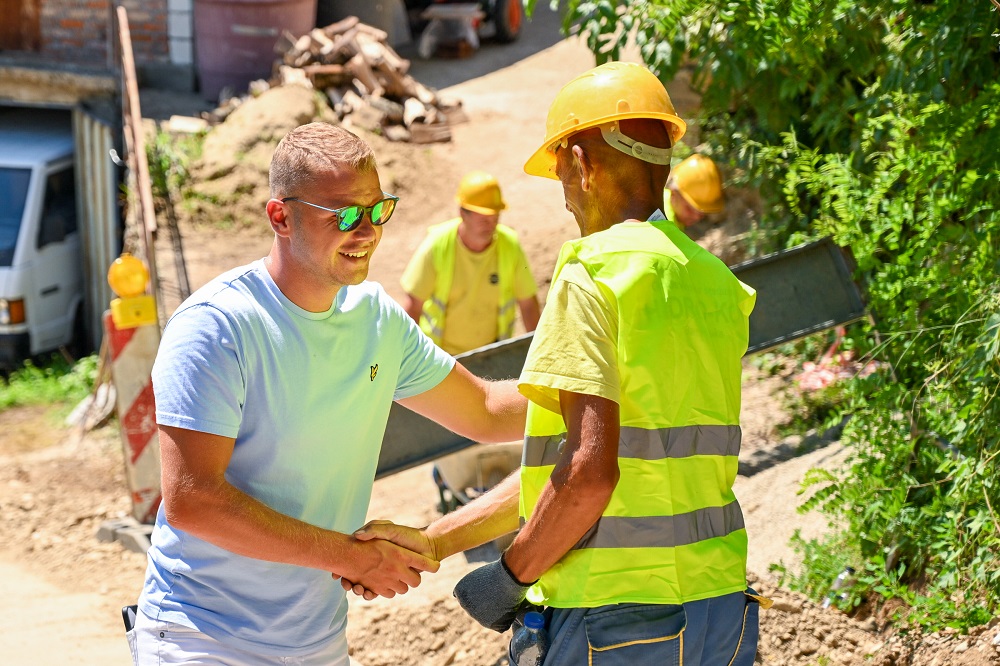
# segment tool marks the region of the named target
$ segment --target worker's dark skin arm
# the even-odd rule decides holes
[[[406,303],[404,304],[404,308],[407,313],[413,320],[419,324],[421,315],[422,314],[424,301],[423,300],[419,300],[411,294],[406,294]]]
[[[528,583],[536,580],[562,558],[600,518],[618,482],[619,407],[616,402],[596,396],[560,391],[560,407],[568,429],[565,449],[538,501],[533,513],[504,556],[507,566],[520,582]]]
[[[235,446],[235,439],[175,427],[159,426],[164,514],[170,525],[237,554],[258,559],[324,570],[359,583],[381,595],[391,597],[419,584],[419,571],[437,571],[438,562],[388,542],[364,542],[352,536],[314,526],[277,512],[229,483],[224,476]]]
[[[518,301],[518,305],[526,332],[533,332],[536,328],[540,318],[541,310],[536,294],[532,296]]]

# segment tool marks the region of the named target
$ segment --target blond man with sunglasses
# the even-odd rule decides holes
[[[276,148],[270,171],[271,198],[265,207],[275,240],[266,258],[220,275],[180,305],[166,326],[153,373],[162,464],[163,498],[152,537],[147,573],[130,642],[136,664],[348,664],[344,578],[389,598],[419,584],[421,572],[438,570],[436,560],[386,541],[359,541],[350,534],[364,522],[390,405],[394,400],[475,441],[510,441],[524,429],[525,403],[511,383],[488,383],[475,377],[434,344],[378,284],[365,281],[372,256],[399,199],[383,191],[370,147],[345,129],[316,122],[291,131]]]

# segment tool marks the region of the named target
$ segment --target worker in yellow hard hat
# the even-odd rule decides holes
[[[536,283],[514,230],[498,221],[506,205],[496,178],[479,170],[467,173],[461,181],[456,196],[460,216],[429,228],[427,236],[410,261],[401,279],[401,286],[408,296],[404,308],[430,338],[450,354],[457,354],[514,336],[516,311],[520,310],[525,331],[533,331],[540,315]]]
[[[682,228],[687,228],[703,220],[707,214],[723,212],[725,206],[723,196],[721,175],[717,166],[710,158],[699,154],[693,154],[673,168],[667,182],[669,200],[666,212],[668,219],[672,219]]]
[[[571,80],[557,95],[548,113],[545,139],[524,167],[529,174],[558,179],[583,237],[562,245],[545,306],[517,386],[529,402],[521,470],[475,501],[417,532],[394,526],[369,526],[359,538],[374,534],[423,547],[440,559],[522,527],[500,558],[465,575],[454,592],[462,607],[484,626],[504,632],[527,607],[543,607],[551,643],[545,666],[612,663],[751,666],[756,658],[760,597],[746,586],[747,533],[733,489],[740,447],[741,360],[748,346],[748,319],[755,302],[755,290],[741,283],[719,259],[690,239],[664,215],[664,199],[672,148],[686,131],[661,81],[642,65],[610,62]]]

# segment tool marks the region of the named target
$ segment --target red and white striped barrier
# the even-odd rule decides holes
[[[141,523],[153,524],[161,498],[159,450],[151,372],[160,339],[159,325],[155,324],[120,329],[116,327],[109,310],[104,315],[104,326],[112,357],[112,377],[116,390],[116,403],[123,445],[127,482],[132,504],[132,516]]]

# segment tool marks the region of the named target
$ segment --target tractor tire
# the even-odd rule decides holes
[[[525,19],[525,13],[522,0],[495,0],[493,11],[493,20],[495,28],[495,36],[498,42],[509,43],[517,40],[522,30]]]

